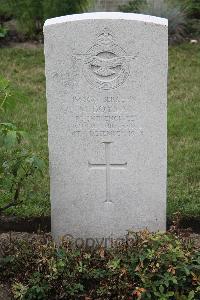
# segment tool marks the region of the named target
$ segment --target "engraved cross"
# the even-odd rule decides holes
[[[127,162],[120,164],[116,164],[110,163],[110,144],[113,142],[103,142],[105,145],[105,160],[106,162],[102,164],[93,164],[89,162],[88,161],[89,168],[94,169],[105,169],[106,171],[106,198],[105,202],[108,203],[112,203],[111,196],[110,188],[111,184],[110,183],[111,181],[110,176],[111,178],[110,173],[111,169],[125,169],[127,166]]]

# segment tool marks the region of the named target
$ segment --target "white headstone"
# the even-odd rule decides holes
[[[121,236],[129,229],[136,230],[147,228],[152,231],[165,230],[166,224],[166,175],[167,121],[166,117],[167,101],[167,67],[168,41],[167,20],[151,16],[134,14],[112,13],[91,13],[86,14],[66,16],[47,20],[44,27],[48,112],[48,124],[51,190],[52,230],[55,239],[64,235],[70,235],[76,238],[105,238]]]

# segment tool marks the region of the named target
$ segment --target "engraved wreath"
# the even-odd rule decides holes
[[[121,47],[116,44],[113,36],[106,27],[98,37],[96,43],[89,49],[85,56],[84,63],[84,74],[86,78],[91,85],[99,88],[105,90],[113,89],[123,84],[129,75],[129,71],[128,58],[126,52]]]

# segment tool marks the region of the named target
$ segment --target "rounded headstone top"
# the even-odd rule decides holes
[[[112,20],[127,20],[138,21],[148,23],[153,23],[158,25],[167,26],[168,26],[168,20],[164,18],[157,17],[149,15],[131,13],[113,12],[96,12],[92,13],[87,13],[79,14],[69,15],[53,18],[46,20],[45,25],[44,23],[45,28],[47,26],[59,24],[63,23],[76,21],[93,20],[99,20],[103,19]]]

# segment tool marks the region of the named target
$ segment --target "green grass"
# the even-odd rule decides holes
[[[47,166],[48,164],[47,129],[46,110],[45,85],[43,49],[25,49],[5,48],[0,50],[0,74],[4,76],[11,81],[12,89],[16,99],[17,105],[14,110],[5,114],[0,112],[0,121],[12,122],[29,133],[30,144],[29,147],[36,153],[47,160]],[[29,182],[28,190],[30,188],[30,200],[26,200],[23,205],[22,205],[17,208],[8,209],[7,213],[23,216],[31,216],[46,215],[50,214],[49,191],[49,186],[48,169],[46,168],[44,177],[41,182],[41,177],[35,178]]]
[[[169,79],[168,102],[168,214],[171,215],[176,211],[180,211],[183,215],[200,216],[200,45],[186,45],[170,48],[169,63]]]
[[[195,45],[183,44],[183,45],[170,48],[169,55],[169,79],[168,102],[168,215],[171,216],[175,211],[180,211],[182,215],[196,216],[200,216],[200,45]],[[46,110],[45,89],[44,64],[43,49],[27,49],[5,48],[0,50],[0,73],[11,81],[16,97],[19,100],[15,111],[0,115],[0,121],[9,121],[13,122],[30,133],[30,147],[44,158],[48,159]],[[43,180],[35,178],[34,184],[30,185],[30,189],[32,190],[31,199],[18,208],[10,209],[8,213],[24,216],[39,215],[45,215],[50,214],[48,169]]]

